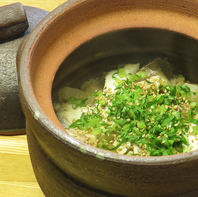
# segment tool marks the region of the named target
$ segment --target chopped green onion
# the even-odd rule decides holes
[[[139,80],[141,78],[137,75],[130,74],[129,76],[129,80],[133,82]]]
[[[123,68],[119,68],[118,71],[118,75],[120,78],[124,78],[126,74],[126,72]]]
[[[145,128],[146,126],[144,122],[142,121],[141,121],[137,123],[138,128],[141,129]]]
[[[189,87],[184,85],[173,86],[165,82],[161,83],[159,86],[155,86],[154,82],[148,81],[147,74],[145,71],[141,71],[136,74],[130,74],[126,75],[126,72],[123,68],[119,68],[117,72],[112,75],[112,77],[116,82],[115,93],[104,94],[101,92],[96,92],[91,95],[96,97],[95,108],[89,113],[82,113],[81,117],[70,125],[70,128],[77,128],[81,130],[92,132],[95,136],[99,135],[99,139],[98,147],[106,150],[115,151],[126,142],[134,143],[151,156],[163,156],[175,154],[177,152],[182,153],[190,151],[189,145],[186,133],[189,131],[189,123],[195,124],[193,131],[194,135],[198,135],[198,121],[195,116],[196,116],[198,109],[197,103],[186,100],[188,95],[192,93]],[[67,101],[78,106],[86,106],[85,100],[71,98]],[[140,79],[144,79],[151,88],[148,88],[145,94],[145,89],[137,82],[141,82]],[[116,141],[116,145],[113,146],[109,139]],[[187,101],[188,108],[183,110],[181,106],[185,106]],[[106,109],[106,116],[104,119],[104,107]],[[126,79],[121,80],[118,78],[123,78],[126,76]],[[126,154],[130,151],[127,149]],[[101,140],[101,135],[103,139]]]
[[[86,104],[87,98],[83,100],[79,99],[74,98],[76,97],[71,97],[66,101],[70,104],[74,104],[75,105],[74,109],[75,109],[79,107],[84,107],[88,104]]]
[[[198,126],[197,125],[193,127],[193,131],[194,135],[197,135],[198,133]]]
[[[186,145],[183,149],[183,153],[185,153],[190,152],[191,148],[187,146]]]
[[[156,109],[156,113],[159,113],[164,114],[167,110],[165,106],[166,105],[159,105],[161,106]]]
[[[192,109],[196,107],[197,105],[197,103],[195,102],[191,102],[190,105],[191,110]]]
[[[141,71],[136,74],[141,78],[146,78],[147,77],[147,73],[145,71]]]
[[[102,131],[102,129],[98,128],[94,128],[93,127],[92,132],[94,135],[99,135]]]

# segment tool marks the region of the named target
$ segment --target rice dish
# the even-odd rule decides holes
[[[158,58],[141,68],[139,63],[135,64],[127,64],[115,70],[109,71],[99,78],[89,80],[84,82],[79,89],[69,87],[65,87],[59,90],[58,97],[59,101],[54,104],[54,109],[59,120],[68,133],[75,138],[89,145],[121,154],[127,155],[150,156],[164,156],[188,152],[198,149],[198,108],[197,104],[198,100],[197,94],[198,90],[198,85],[187,82],[183,75],[172,75],[172,67],[166,58],[162,59]]]

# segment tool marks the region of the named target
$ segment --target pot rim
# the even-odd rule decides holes
[[[47,15],[35,28],[25,41],[21,47],[20,51],[22,51],[19,58],[18,63],[19,81],[21,90],[21,94],[25,103],[33,115],[34,119],[36,119],[40,124],[46,128],[50,134],[57,139],[62,143],[66,144],[76,149],[84,154],[90,155],[95,157],[99,159],[121,163],[131,163],[139,165],[165,165],[176,164],[198,160],[198,150],[182,154],[167,156],[152,157],[148,157],[132,156],[122,155],[90,146],[81,142],[67,134],[62,130],[52,123],[39,105],[37,101],[32,87],[28,70],[32,56],[32,48],[36,47],[37,43],[39,39],[47,29],[50,25],[52,20],[56,22],[63,12],[68,9],[71,9],[77,5],[82,4],[86,1],[87,3],[94,0],[69,0],[60,6]],[[192,2],[192,0],[185,0],[182,2],[187,3]],[[141,0],[142,4],[145,0]],[[186,11],[186,8],[183,9]],[[198,8],[198,2],[197,5]]]

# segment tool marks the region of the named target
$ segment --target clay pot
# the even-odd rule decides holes
[[[25,117],[22,110],[19,98],[18,83],[18,79],[16,65],[16,58],[18,49],[23,40],[30,34],[35,27],[49,12],[38,8],[28,6],[24,6],[20,3],[16,3],[0,7],[0,135],[10,135],[25,134]]]
[[[57,118],[52,105],[52,95],[63,82],[76,86],[86,78],[95,76],[103,69],[111,70],[116,63],[135,61],[143,63],[150,61],[157,56],[166,57],[175,65],[175,72],[182,73],[193,82],[198,83],[197,55],[198,49],[198,2],[194,0],[147,0],[122,0],[118,1],[110,0],[69,0],[50,13],[34,30],[28,37],[21,47],[18,57],[19,90],[22,107],[27,120],[27,135],[31,159],[37,179],[43,191],[46,196],[94,197],[109,196],[131,196],[135,197],[164,196],[196,196],[198,192],[198,151],[171,156],[151,157],[124,156],[92,147],[82,143],[67,134]]]

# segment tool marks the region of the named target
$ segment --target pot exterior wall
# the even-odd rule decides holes
[[[87,152],[83,153],[78,150],[74,149],[70,146],[68,144],[60,143],[59,139],[55,138],[54,136],[50,135],[46,128],[38,124],[34,117],[30,117],[30,113],[26,111],[26,115],[28,115],[28,128],[27,133],[34,131],[33,132],[36,140],[41,147],[42,150],[56,166],[68,176],[81,184],[94,189],[116,195],[140,197],[151,195],[149,196],[167,196],[186,193],[184,192],[189,192],[198,188],[198,161],[184,162],[179,164],[165,165],[167,164],[153,165],[146,164],[144,165],[138,165],[132,162],[122,163],[114,161],[109,161],[101,156],[95,157]],[[39,166],[41,161],[36,161]],[[35,131],[39,132],[35,135]],[[36,152],[32,153],[32,157]],[[37,171],[37,176],[40,176]]]

